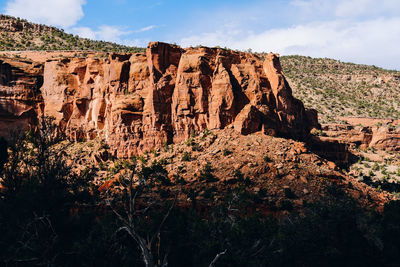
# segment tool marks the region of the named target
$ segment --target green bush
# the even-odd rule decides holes
[[[227,156],[233,153],[228,149],[224,148],[226,149],[223,149],[223,156]]]
[[[190,161],[192,160],[191,155],[191,153],[185,151],[182,156],[181,160],[184,161]]]
[[[210,182],[215,182],[219,180],[213,175],[213,171],[214,171],[211,164],[208,161],[206,164],[200,172],[200,174],[199,179],[203,181]]]

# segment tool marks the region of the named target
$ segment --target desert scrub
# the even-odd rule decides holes
[[[297,197],[293,191],[289,188],[285,188],[284,190],[284,194],[286,198],[291,199],[296,199]]]
[[[192,158],[191,153],[185,151],[182,156],[181,160],[187,162],[192,160]]]
[[[223,150],[223,156],[227,156],[233,153],[228,149],[226,148],[224,149]]]
[[[215,182],[219,180],[213,175],[213,171],[214,171],[211,164],[208,161],[206,164],[200,172],[200,176],[199,177],[201,181],[211,182]]]
[[[264,161],[267,163],[272,162],[272,159],[267,155],[265,156],[264,157]]]

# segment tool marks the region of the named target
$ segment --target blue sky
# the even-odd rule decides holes
[[[276,52],[284,55],[291,54],[333,58],[351,62],[375,65],[391,69],[400,69],[400,0],[394,0],[240,0],[205,0],[201,1],[155,0],[140,1],[130,0],[1,0],[0,8],[3,13],[25,18],[31,21],[62,27],[68,32],[94,39],[112,41],[128,45],[146,46],[149,41],[162,41],[179,44],[184,47],[200,45],[227,47],[244,50],[250,48],[254,51]]]

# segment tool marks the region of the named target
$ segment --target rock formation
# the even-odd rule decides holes
[[[319,127],[315,110],[307,111],[301,102],[293,97],[291,89],[282,72],[278,55],[269,53],[264,62],[252,54],[221,49],[204,47],[183,49],[175,45],[157,42],[149,44],[146,53],[126,54],[95,54],[84,58],[74,57],[50,58],[42,65],[38,63],[26,63],[16,60],[1,62],[0,77],[0,122],[4,123],[7,118],[19,118],[19,124],[34,124],[34,118],[42,112],[47,116],[51,116],[70,139],[75,140],[101,138],[106,140],[115,156],[126,157],[169,143],[184,141],[193,132],[198,132],[208,129],[220,129],[231,127],[244,135],[260,131],[270,135],[279,135],[299,138],[308,134],[313,127]],[[42,103],[42,109],[38,108],[38,103]]]
[[[336,141],[349,144],[353,147],[358,147],[361,149],[374,148],[379,150],[390,151],[400,151],[400,131],[394,127],[390,127],[386,125],[380,126],[376,125],[372,126],[341,124],[327,124],[322,127],[325,136],[319,138],[325,141]]]
[[[24,130],[28,130],[30,125],[35,125],[37,121],[37,112],[39,109],[39,104],[42,103],[40,89],[43,83],[43,66],[40,64],[36,64],[31,62],[18,59],[0,58],[0,136],[9,137],[13,130],[21,129]]]

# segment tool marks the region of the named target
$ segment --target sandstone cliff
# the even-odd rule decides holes
[[[301,102],[293,97],[291,89],[283,75],[278,56],[270,53],[263,62],[253,54],[206,47],[182,49],[177,46],[157,42],[149,44],[146,53],[126,54],[96,54],[83,58],[76,57],[50,58],[43,64],[24,62],[16,59],[1,62],[0,112],[2,124],[8,118],[14,118],[21,125],[32,125],[41,112],[56,119],[56,122],[69,138],[75,140],[102,138],[109,144],[114,155],[122,158],[170,143],[183,141],[193,132],[197,132],[207,129],[220,129],[231,127],[244,135],[260,131],[270,135],[279,135],[299,138],[308,134],[311,128],[318,127],[316,111],[306,110]]]
[[[392,151],[400,151],[400,130],[394,126],[382,125],[365,126],[361,124],[327,124],[322,126],[324,136],[319,138],[325,141],[333,141],[335,140],[340,142],[349,144],[353,147],[358,147],[361,149],[374,148],[379,150]],[[361,122],[366,119],[360,119]]]
[[[43,65],[17,59],[13,59],[0,57],[0,136],[8,137],[13,131],[19,128],[26,130],[29,129],[29,125],[36,125],[39,107],[39,105],[42,101],[40,89],[43,83]]]

